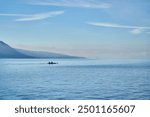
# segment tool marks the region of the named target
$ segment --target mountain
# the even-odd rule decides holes
[[[1,41],[0,42],[0,58],[50,58],[57,59],[55,58],[67,59],[82,58],[82,57],[71,56],[62,54],[54,53],[50,52],[34,51],[25,50],[21,49],[17,49],[13,48],[5,43]]]
[[[50,52],[36,51],[32,51],[20,49],[17,49],[17,51],[26,55],[31,56],[35,58],[51,58],[58,59],[56,58],[63,59],[68,59],[77,58],[81,58],[83,57],[79,57],[67,55],[55,53]]]
[[[0,58],[32,58],[30,56],[26,55],[23,54],[19,52],[15,49],[11,47],[5,43],[1,41],[0,42]]]

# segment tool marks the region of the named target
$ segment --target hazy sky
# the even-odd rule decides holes
[[[63,53],[68,54],[96,58],[150,58],[150,0],[0,0],[0,40],[5,42],[16,48],[21,48],[31,50],[42,50],[46,51]]]

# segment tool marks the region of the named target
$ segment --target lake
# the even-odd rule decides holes
[[[121,59],[115,60],[94,60],[86,59],[88,60],[82,59],[59,59],[51,60],[60,63],[55,65],[51,65],[47,64],[50,60],[46,59],[0,59],[0,99],[3,100],[121,100],[145,100],[150,99],[150,60],[138,60],[140,59],[132,60],[127,59],[125,60]]]

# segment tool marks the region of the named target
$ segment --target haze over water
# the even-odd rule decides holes
[[[59,59],[54,61],[60,63],[56,65],[49,65],[46,63],[50,60],[46,59],[0,59],[0,100],[6,99],[15,100],[13,99],[29,100],[33,99],[34,100],[41,100],[45,99],[52,100],[65,100],[69,99],[73,100],[78,99],[84,100],[107,99],[127,99],[125,100],[131,99],[138,100],[142,99],[147,100],[145,99],[150,99],[150,60],[135,60],[131,59],[123,60],[93,60],[67,59],[63,60]]]

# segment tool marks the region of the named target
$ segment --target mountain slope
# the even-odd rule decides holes
[[[23,54],[19,52],[15,49],[11,47],[5,43],[1,41],[0,42],[0,58],[32,58],[30,56],[26,55]]]
[[[55,53],[50,52],[34,51],[24,50],[20,49],[16,49],[11,47],[5,43],[1,41],[0,42],[0,58],[52,58],[56,59],[54,58],[68,59],[81,58],[83,57],[79,57],[66,55]]]
[[[78,58],[83,58],[81,57],[72,56],[61,54],[49,52],[37,51],[32,51],[20,49],[17,49],[18,52],[19,50],[19,52],[24,54],[30,56],[37,58],[59,58],[64,59],[69,58],[67,59]]]

